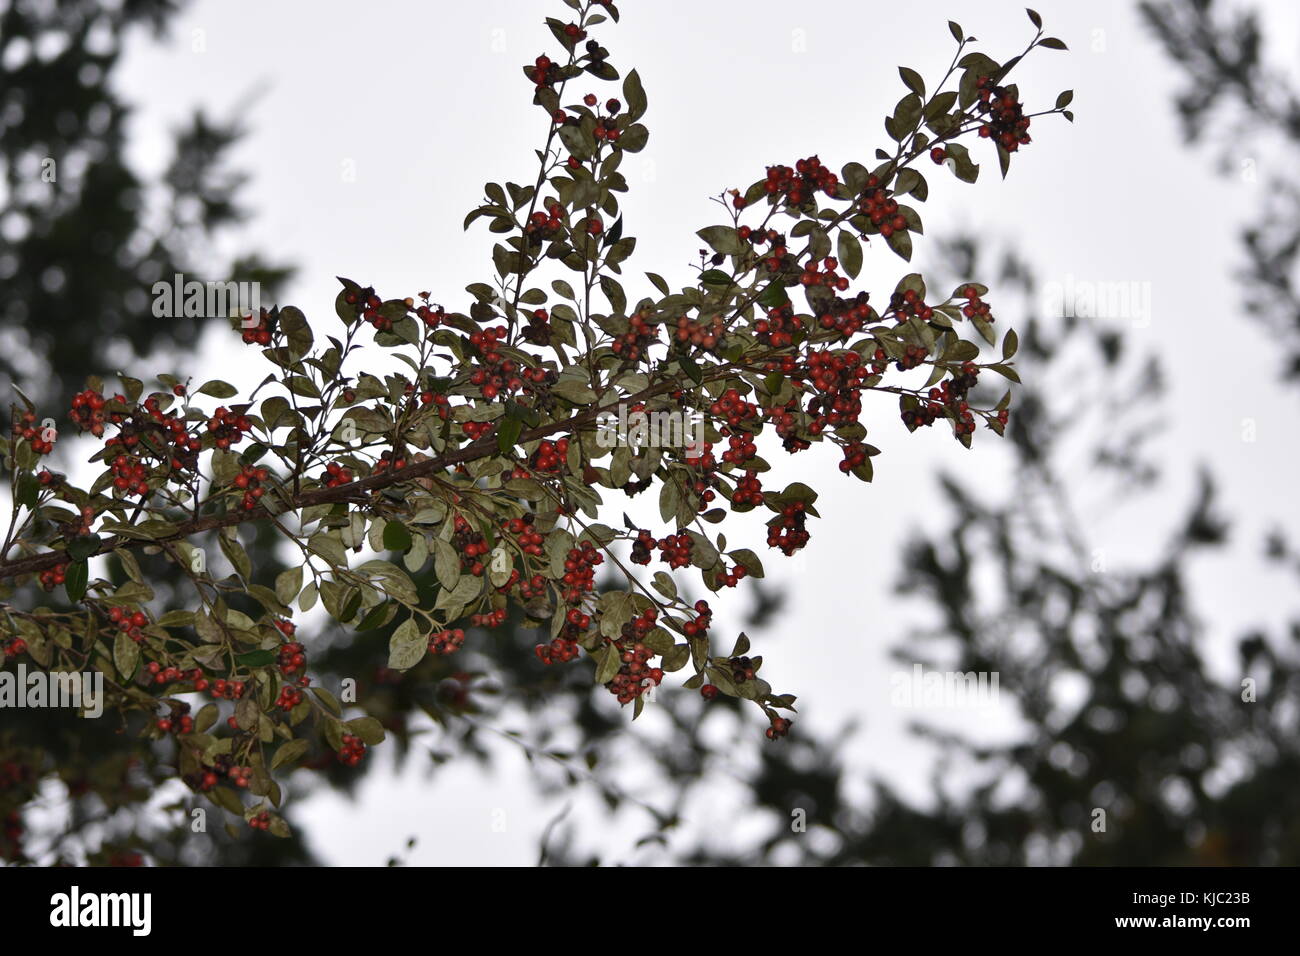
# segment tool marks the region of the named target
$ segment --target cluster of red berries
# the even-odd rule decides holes
[[[524,340],[537,345],[545,346],[550,344],[551,337],[550,314],[548,310],[544,308],[535,309],[528,317],[528,321],[523,333]]]
[[[731,498],[733,505],[744,505],[757,506],[762,504],[763,498],[761,482],[753,471],[747,471],[743,477],[737,480]]]
[[[817,261],[809,261],[804,267],[799,280],[801,285],[806,287],[821,286],[842,291],[848,290],[849,282],[848,277],[837,275],[838,261],[835,257],[827,257],[822,261],[823,271],[818,272]]]
[[[543,596],[546,592],[546,578],[540,574],[536,574],[530,579],[523,579],[518,581],[519,598],[525,602]],[[514,571],[512,578],[518,573]]]
[[[141,629],[148,625],[148,619],[143,611],[131,612],[121,606],[115,606],[109,609],[109,620],[131,639],[137,643],[143,642],[144,637]]]
[[[453,653],[462,647],[465,637],[465,632],[460,629],[444,629],[430,634],[428,644],[428,651],[433,654],[444,655]]]
[[[575,605],[581,602],[584,595],[593,589],[594,584],[595,568],[604,561],[604,557],[590,541],[583,541],[580,546],[569,550],[564,565],[565,570],[562,579],[564,587],[564,599],[567,604]]]
[[[203,692],[208,688],[209,684],[201,669],[197,668],[183,670],[174,666],[163,667],[159,661],[150,661],[146,666],[146,670],[152,677],[152,682],[159,685],[175,683],[183,681],[192,683],[194,691]]]
[[[856,421],[861,411],[860,383],[871,374],[857,352],[851,350],[837,351],[824,350],[810,353],[808,357],[807,370],[812,387],[821,394],[815,397],[809,406],[809,413],[821,412],[808,429],[814,434],[820,433],[826,425],[843,425]]]
[[[827,311],[818,317],[818,323],[822,329],[829,331],[833,330],[839,333],[843,338],[847,338],[861,330],[871,318],[872,310],[868,302],[868,293],[862,290],[852,299],[837,297],[832,301]]]
[[[792,724],[790,719],[774,715],[770,716],[771,724],[764,733],[768,740],[774,741],[787,735]]]
[[[436,392],[426,389],[420,393],[419,402],[424,406],[435,405],[439,416],[443,421],[447,420],[450,414],[450,403],[448,397],[444,394]]]
[[[148,495],[150,490],[147,483],[147,471],[143,463],[132,457],[125,455],[117,455],[112,462],[111,469],[113,476],[113,487],[118,491],[128,494],[134,494],[143,497]]]
[[[468,341],[480,351],[481,361],[471,374],[469,380],[471,384],[480,387],[483,398],[489,401],[494,401],[501,392],[516,392],[524,385],[520,364],[513,359],[504,358],[497,346],[508,336],[505,325],[473,332]]]
[[[471,626],[489,629],[501,626],[507,620],[508,612],[504,607],[492,611],[472,614],[469,619]]]
[[[558,202],[552,201],[548,206],[546,212],[539,211],[533,212],[525,225],[524,232],[526,238],[536,240],[551,240],[561,231],[564,209]]]
[[[654,628],[657,617],[657,608],[650,607],[621,627],[620,638],[613,643],[620,656],[620,669],[606,685],[622,705],[634,700],[652,686],[656,686],[662,682],[664,675],[662,668],[647,666],[655,652],[641,641]]]
[[[493,422],[479,422],[467,421],[462,424],[462,430],[469,439],[476,440],[491,432],[494,426]]]
[[[864,463],[868,456],[866,446],[858,441],[850,441],[843,446],[842,451],[844,456],[838,467],[840,471],[847,474]]]
[[[687,621],[683,624],[683,630],[687,637],[703,636],[707,632],[712,620],[712,613],[708,602],[702,599],[695,602],[693,607],[697,615],[694,619]]]
[[[729,428],[724,427],[721,432],[728,437],[728,450],[723,453],[722,458],[723,463],[740,466],[747,463],[757,456],[757,450],[753,435],[745,431],[732,432]]]
[[[554,442],[543,440],[533,455],[531,461],[531,467],[535,470],[545,472],[556,472],[563,468],[566,462],[569,448],[569,439],[561,438]]]
[[[446,319],[446,313],[442,306],[436,305],[431,307],[427,302],[416,308],[416,315],[428,329],[437,329]],[[427,298],[427,293],[421,293],[422,298]]]
[[[783,446],[787,452],[794,454],[810,447],[810,442],[799,436],[799,420],[795,417],[803,412],[796,398],[782,406],[775,406],[765,409],[765,414],[773,425],[778,435],[783,441]]]
[[[296,707],[304,701],[304,695],[302,691],[292,686],[282,686],[274,705],[287,713]]]
[[[239,443],[252,426],[249,417],[231,411],[223,406],[216,409],[213,416],[207,423],[207,429],[213,436],[216,447],[224,450]]]
[[[913,289],[908,289],[903,292],[896,292],[891,295],[890,304],[890,309],[899,325],[905,322],[911,317],[916,317],[923,321],[929,321],[933,316],[933,308],[926,305],[918,292]]]
[[[287,678],[300,673],[305,669],[306,661],[305,649],[302,643],[294,641],[280,646],[277,652],[277,666],[282,676]]]
[[[327,463],[325,472],[321,475],[319,480],[327,487],[335,487],[351,483],[354,479],[352,471],[348,468],[336,462]]]
[[[905,409],[901,416],[904,422],[912,431],[917,427],[930,425],[946,407],[954,414],[954,432],[958,437],[973,433],[975,429],[974,417],[966,400],[967,394],[978,380],[979,368],[971,362],[965,362],[959,373],[930,389],[928,396],[929,402],[912,409]],[[1004,426],[1008,418],[1007,410],[1003,409],[998,412],[997,419]]]
[[[213,697],[229,700],[242,699],[247,685],[242,681],[230,681],[224,678],[219,678],[212,682],[211,689]]]
[[[770,309],[766,318],[755,322],[754,331],[759,342],[777,349],[789,347],[792,343],[794,334],[802,328],[802,319],[794,314],[793,307],[787,304]]]
[[[272,337],[273,322],[267,311],[262,309],[259,316],[259,320],[257,325],[242,328],[241,339],[246,344],[270,345]]]
[[[71,418],[82,431],[88,431],[97,438],[103,436],[105,421],[119,422],[122,416],[117,413],[107,416],[103,410],[107,400],[98,392],[89,388],[73,396],[71,407]],[[124,403],[125,397],[119,394],[114,396],[114,400]]]
[[[488,552],[489,548],[484,535],[474,529],[464,517],[457,514],[454,518],[454,528],[451,544],[460,553],[462,569],[480,577],[484,571],[484,566],[480,558]]]
[[[257,830],[266,831],[270,829],[271,823],[271,819],[269,811],[262,811],[248,819],[248,823],[250,827]]]
[[[519,518],[510,519],[502,524],[503,531],[513,536],[521,550],[525,555],[539,556],[543,555],[543,536],[534,527],[534,514],[528,513]]]
[[[398,456],[396,458],[391,450],[386,450],[382,452],[373,469],[373,474],[380,474],[389,470],[397,470],[406,467],[407,461],[404,457]]]
[[[690,565],[694,542],[684,530],[675,535],[669,535],[661,539],[657,543],[661,552],[660,560],[669,565],[670,569],[676,569]]]
[[[640,529],[632,543],[631,554],[630,558],[632,562],[641,565],[649,565],[653,552],[658,546],[652,532],[646,529]]]
[[[962,313],[967,319],[980,318],[992,323],[994,319],[991,313],[991,308],[989,304],[983,301],[976,286],[970,285],[961,290],[962,295],[967,299],[967,303],[962,307]]]
[[[576,638],[576,633],[571,625],[566,625],[565,631],[555,638],[548,644],[539,644],[535,646],[534,653],[542,663],[549,666],[554,663],[564,663],[579,657],[580,647]]]
[[[717,575],[716,582],[719,587],[736,587],[738,583],[748,575],[747,569],[742,565],[736,565],[728,571],[723,564]]]
[[[265,489],[261,486],[261,482],[266,481],[269,476],[268,468],[245,465],[232,481],[233,487],[243,491],[241,506],[245,511],[251,511],[256,507],[259,500],[265,493]]]
[[[41,571],[39,577],[41,587],[47,591],[52,591],[55,587],[64,583],[66,578],[66,574],[68,565],[65,563]]]
[[[838,184],[838,177],[827,167],[823,166],[817,155],[797,161],[794,169],[781,165],[767,167],[765,189],[769,196],[783,196],[791,206],[800,206],[816,192],[821,189],[827,196],[834,197]]]
[[[361,314],[364,321],[370,324],[378,332],[387,332],[392,330],[394,320],[380,312],[384,302],[373,293],[366,296],[364,306]],[[413,301],[409,304],[413,305]]]
[[[170,714],[166,717],[161,718],[156,721],[156,728],[163,733],[173,733],[179,735],[185,735],[193,732],[194,721],[190,714],[190,704],[183,702],[172,703]]]
[[[755,678],[756,670],[753,660],[747,656],[736,656],[728,659],[727,664],[731,671],[731,679],[733,683],[738,685]]]
[[[611,346],[612,351],[625,361],[635,363],[644,357],[651,344],[658,340],[658,328],[647,321],[649,317],[646,313],[638,312],[628,317],[629,327],[628,331],[615,336]]]
[[[767,543],[769,547],[777,548],[789,557],[807,544],[810,535],[805,526],[807,517],[804,504],[800,502],[792,502],[783,507],[780,514],[769,520],[768,527]]]
[[[35,413],[29,411],[24,413],[12,426],[12,432],[15,438],[26,440],[30,443],[32,450],[38,455],[49,454],[53,449],[53,439],[47,440],[45,436],[45,429],[37,426]]]
[[[925,347],[920,345],[913,345],[906,348],[903,355],[897,361],[895,366],[898,371],[907,371],[920,365],[928,358],[929,352]]]
[[[337,757],[340,762],[349,767],[355,767],[365,755],[366,745],[362,740],[354,735],[346,734],[342,738],[342,745],[337,752]]]
[[[676,327],[673,333],[674,341],[681,346],[689,345],[707,352],[714,352],[724,344],[725,326],[721,316],[715,316],[707,325],[686,316],[680,316],[676,322]]]
[[[867,179],[859,201],[859,211],[868,217],[871,223],[878,228],[882,236],[887,239],[896,232],[907,231],[907,221],[899,210],[899,204],[890,195],[888,190],[880,184],[879,178],[873,175]]]
[[[593,132],[594,138],[598,141],[606,141],[611,143],[616,143],[622,135],[616,118],[612,116],[597,119]],[[608,104],[622,105],[616,100],[610,100]]]
[[[159,399],[156,395],[150,395],[143,404],[145,419],[141,421],[137,412],[122,428],[120,435],[106,441],[106,448],[120,443],[129,448],[135,446],[140,437],[145,437],[149,446],[160,459],[169,460],[170,471],[178,473],[185,469],[193,469],[197,464],[197,454],[202,446],[199,438],[189,433],[183,419],[176,414],[162,411]],[[173,448],[169,454],[166,450],[165,440],[170,440]],[[157,437],[160,430],[163,437]]]
[[[544,54],[537,57],[531,71],[526,71],[537,87],[549,87],[561,79],[561,68],[559,64],[555,63]]]
[[[992,139],[1007,152],[1016,152],[1020,146],[1032,141],[1027,131],[1030,125],[1030,118],[1026,116],[1014,90],[1005,87],[992,85],[989,78],[983,77],[978,82],[980,104],[978,110],[987,114],[985,122],[978,130],[979,136]]]
[[[3,654],[6,659],[11,659],[20,655],[27,650],[27,645],[24,639],[20,638],[14,638],[3,644]]]
[[[708,406],[711,414],[726,421],[727,425],[733,428],[753,420],[758,417],[758,406],[745,400],[736,388],[729,388]],[[728,460],[724,453],[724,461]]]
[[[194,773],[183,775],[182,780],[193,789],[202,792],[207,792],[217,785],[222,777],[228,778],[231,784],[239,788],[247,788],[253,774],[252,767],[233,764],[228,755],[219,755],[209,769]]]

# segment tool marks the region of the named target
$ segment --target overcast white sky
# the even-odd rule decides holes
[[[449,306],[465,308],[464,285],[491,277],[489,233],[459,226],[486,181],[528,181],[544,123],[518,67],[554,45],[542,18],[567,12],[559,1],[459,3],[199,0],[177,19],[166,43],[137,42],[118,77],[121,91],[137,108],[130,139],[131,162],[152,171],[164,163],[169,132],[198,103],[220,116],[239,115],[251,131],[234,158],[252,177],[243,197],[257,212],[243,234],[249,245],[301,267],[285,299],[329,324],[339,274],[399,296],[427,289]],[[977,186],[936,175],[923,214],[929,236],[967,228],[1016,245],[1046,281],[1149,282],[1152,315],[1120,324],[1135,348],[1164,355],[1177,420],[1160,439],[1170,514],[1120,510],[1084,493],[1091,543],[1117,565],[1141,558],[1191,491],[1191,463],[1212,462],[1243,561],[1206,568],[1196,581],[1198,600],[1219,639],[1214,660],[1230,664],[1228,637],[1245,625],[1279,623],[1295,605],[1287,581],[1257,568],[1260,534],[1284,518],[1294,532],[1295,394],[1275,387],[1275,350],[1235,304],[1236,226],[1257,205],[1256,186],[1181,148],[1170,102],[1176,78],[1126,2],[1044,2],[1036,7],[1072,53],[1038,52],[1017,70],[1023,98],[1045,108],[1061,89],[1074,88],[1077,123],[1036,122],[1035,140],[1002,183],[990,155]],[[957,19],[999,60],[1022,48],[1032,32],[1020,3],[882,2],[661,2],[622,4],[623,23],[598,28],[619,70],[638,68],[649,96],[650,145],[623,165],[633,191],[623,201],[626,232],[639,238],[629,277],[656,270],[681,285],[700,244],[693,231],[718,220],[708,196],[761,177],[764,166],[816,153],[835,169],[886,142],[880,122],[903,93],[895,67],[905,63],[933,81],[952,57],[946,20]],[[765,557],[770,577],[791,587],[786,612],[756,638],[782,688],[800,693],[802,720],[824,732],[854,716],[866,726],[847,760],[921,796],[928,756],[901,731],[911,714],[890,707],[888,650],[905,631],[890,595],[897,542],[918,525],[937,527],[932,471],[957,466],[990,488],[1007,477],[989,434],[967,453],[938,430],[906,439],[892,406],[881,404],[875,484],[837,479],[831,454],[808,453],[781,468],[792,479],[820,472],[822,519],[796,573]],[[466,767],[442,772],[431,785],[418,774],[370,774],[356,804],[333,796],[314,798],[306,818],[315,846],[329,863],[377,864],[417,834],[413,863],[531,863],[541,828],[554,809],[521,785],[526,765],[503,749],[504,760],[493,776]],[[251,373],[233,339],[212,332],[184,359],[233,381]],[[862,278],[879,298],[910,268],[882,248],[869,254]],[[1270,41],[1289,63],[1300,49],[1294,5],[1270,6]],[[694,821],[723,823],[735,810],[721,780]],[[1224,324],[1258,361],[1216,366]],[[1011,723],[996,714],[962,721],[988,734],[1008,733]],[[732,597],[719,612],[734,621],[747,600]],[[497,808],[508,813],[505,833],[491,829]],[[1255,420],[1256,442],[1241,441],[1246,418]],[[1266,181],[1269,159],[1251,155],[1261,180]],[[869,524],[872,544],[855,543]],[[614,89],[592,82],[602,99]]]

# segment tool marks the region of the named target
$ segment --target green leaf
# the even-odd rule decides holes
[[[648,141],[649,131],[643,124],[633,124],[623,131],[615,146],[627,152],[637,152],[644,148]]]
[[[413,618],[407,618],[394,632],[390,640],[388,666],[392,670],[407,670],[419,662],[427,652],[427,640]]]
[[[271,665],[276,659],[275,653],[270,650],[260,649],[241,654],[236,656],[236,662],[241,665],[252,668],[263,667]]]
[[[695,233],[717,252],[729,255],[739,255],[743,250],[743,245],[735,229],[729,226],[715,225],[699,230]]]
[[[634,122],[644,114],[647,108],[647,99],[638,73],[634,68],[624,80],[622,88],[629,122]]]
[[[949,167],[958,179],[965,182],[973,183],[977,180],[979,172],[979,166],[970,159],[968,148],[959,143],[949,143],[945,147],[948,158],[951,162]]]
[[[784,287],[777,282],[771,282],[764,290],[758,299],[758,304],[770,309],[775,308],[789,303],[789,297]]]
[[[904,66],[899,66],[899,72],[900,76],[905,84],[911,91],[919,96],[924,97],[925,93],[925,86],[923,78],[916,71]]]
[[[291,603],[301,590],[303,578],[303,566],[296,566],[280,573],[276,578],[275,587],[276,596],[282,603],[287,605]]]
[[[269,765],[271,769],[275,769],[283,765],[295,762],[305,754],[309,746],[308,740],[302,739],[295,739],[285,743],[277,749]]]
[[[128,682],[133,678],[139,662],[140,648],[125,632],[119,631],[115,639],[113,651],[114,664],[123,681]]]
[[[598,684],[608,683],[619,671],[621,664],[620,654],[614,644],[607,644],[596,654],[597,666],[594,677],[594,682]]]
[[[908,231],[894,231],[885,241],[893,251],[906,261],[910,261],[912,253],[912,242]]]
[[[65,574],[65,589],[69,602],[74,604],[79,603],[86,592],[88,577],[88,565],[86,560],[78,560],[68,564]]]
[[[849,278],[856,278],[861,270],[863,255],[859,240],[846,230],[840,230],[837,241],[837,251],[840,264]]]
[[[448,591],[455,588],[461,573],[461,561],[459,555],[447,542],[434,538],[435,573],[441,586]]]
[[[382,742],[385,738],[385,732],[383,726],[376,718],[369,716],[363,716],[346,721],[348,728],[368,746],[373,746]]]
[[[503,454],[509,453],[516,443],[522,431],[523,421],[517,418],[507,418],[501,422],[497,430],[497,443],[499,451]]]
[[[75,561],[84,561],[95,554],[99,546],[101,540],[99,536],[93,534],[74,538],[70,541],[67,548],[68,555]]]
[[[221,399],[231,398],[238,394],[238,390],[233,385],[221,380],[212,380],[199,387],[198,393],[212,396]]]

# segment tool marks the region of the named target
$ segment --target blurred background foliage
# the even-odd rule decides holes
[[[950,282],[996,275],[1000,302],[1020,300],[1020,314],[1000,310],[1021,333],[1020,388],[1002,454],[1012,456],[1012,484],[974,494],[951,475],[938,476],[948,503],[944,533],[913,538],[896,557],[900,597],[925,609],[930,626],[897,636],[898,657],[948,671],[996,671],[1023,729],[1012,743],[989,745],[921,724],[914,728],[938,753],[928,800],[905,800],[886,779],[855,780],[842,759],[858,728],[819,738],[804,725],[779,746],[766,745],[726,697],[705,708],[694,694],[674,697],[668,734],[631,734],[601,709],[584,668],[542,668],[531,652],[536,636],[512,626],[475,635],[455,658],[430,657],[404,676],[384,669],[389,631],[317,634],[309,644],[313,672],[328,687],[355,676],[359,701],[389,729],[387,749],[428,765],[435,789],[440,768],[462,759],[490,764],[503,738],[526,753],[540,794],[595,793],[612,810],[633,806],[645,830],[638,858],[697,864],[1297,864],[1300,860],[1298,620],[1283,634],[1248,633],[1236,640],[1241,672],[1257,682],[1255,703],[1208,672],[1204,630],[1188,592],[1188,564],[1223,550],[1232,530],[1216,512],[1213,473],[1207,469],[1162,550],[1145,566],[1099,566],[1079,500],[1081,490],[1133,497],[1160,495],[1164,475],[1143,449],[1159,410],[1162,370],[1150,357],[1128,354],[1116,323],[1039,315],[1032,261],[961,239],[942,247]],[[174,273],[261,281],[272,299],[292,271],[269,254],[217,262],[214,241],[239,230],[242,176],[225,158],[242,130],[198,113],[174,134],[174,156],[158,181],[146,181],[123,160],[127,108],[108,82],[130,31],[163,32],[183,4],[174,0],[126,0],[112,8],[71,0],[55,4],[10,2],[0,18],[0,160],[4,165],[0,242],[0,374],[49,407],[64,407],[89,374],[106,376],[153,354],[176,363],[178,349],[198,335],[193,319],[155,321],[149,313],[149,287]],[[170,750],[134,738],[134,727],[7,711],[0,727],[0,856],[12,862],[290,865],[316,862],[301,826],[288,841],[218,826],[193,835],[184,799],[160,807],[156,784],[172,775]],[[1218,163],[1231,163],[1243,136],[1300,141],[1300,95],[1261,60],[1260,24],[1253,10],[1193,0],[1141,4],[1154,39],[1187,79],[1175,105],[1189,143],[1219,144]],[[1300,380],[1300,298],[1293,281],[1300,242],[1300,173],[1294,165],[1268,189],[1269,206],[1242,229],[1240,275],[1255,317],[1268,323],[1290,352],[1279,375]],[[739,847],[693,831],[682,815],[699,792],[714,785],[723,750],[742,776],[729,782],[766,830]],[[537,857],[545,865],[617,863],[565,812],[545,832]],[[373,758],[346,772],[323,750],[293,779],[346,790],[380,766]],[[244,535],[259,581],[269,585],[282,567],[269,538]],[[754,627],[781,625],[782,594],[752,582]],[[631,796],[618,770],[632,762],[653,768],[655,798]],[[1300,575],[1300,556],[1276,536],[1263,550]],[[160,606],[173,597],[167,564],[155,563]],[[525,714],[527,732],[503,732],[496,717]],[[442,726],[433,749],[427,743],[426,716]],[[817,839],[791,830],[798,810]],[[1056,691],[1065,680],[1077,689],[1067,707]],[[1094,832],[1095,808],[1106,810],[1106,831]],[[50,32],[64,40],[56,52],[41,45]]]

